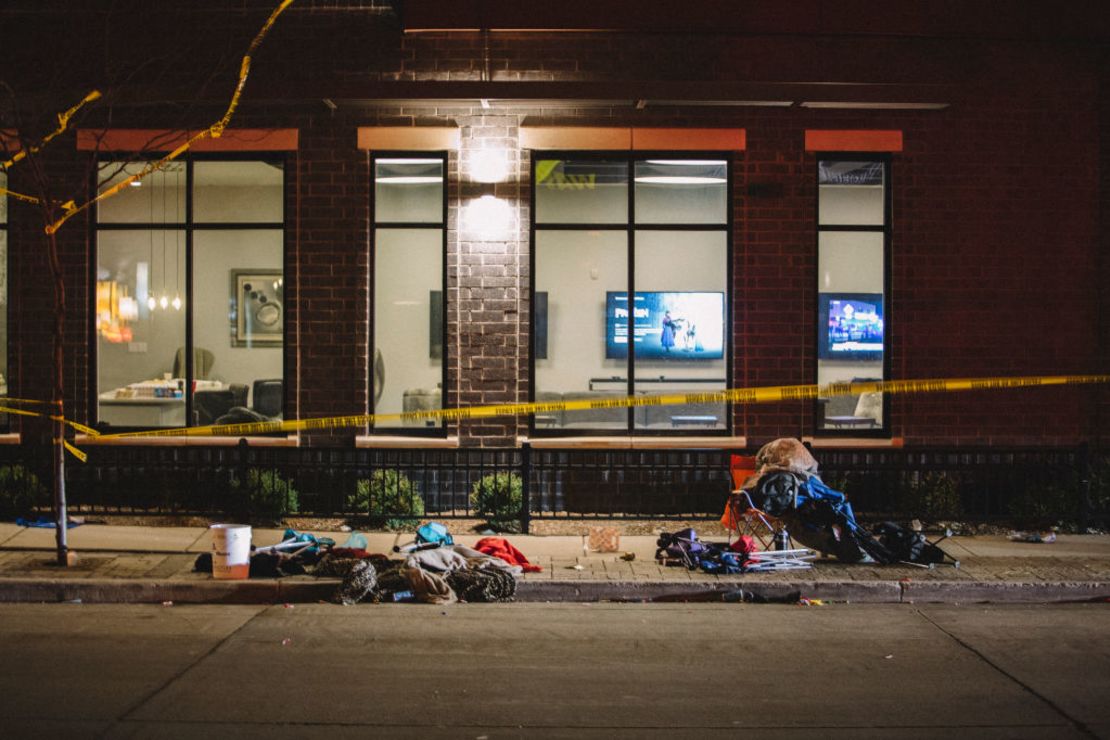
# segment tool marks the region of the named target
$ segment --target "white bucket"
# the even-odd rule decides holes
[[[212,573],[214,579],[247,579],[249,575],[250,549],[252,537],[250,525],[226,524],[215,524],[210,526],[212,533]]]

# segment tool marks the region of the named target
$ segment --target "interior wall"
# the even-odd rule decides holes
[[[240,383],[252,386],[254,380],[282,378],[282,346],[234,346],[232,339],[233,328],[230,320],[232,296],[231,273],[236,269],[282,274],[282,233],[277,230],[237,230],[233,231],[198,231],[194,233],[194,290],[193,321],[194,347],[210,349],[214,355],[211,377],[227,383]]]
[[[402,411],[403,392],[407,390],[433,390],[442,383],[442,359],[430,357],[430,291],[442,291],[443,252],[442,231],[437,229],[379,229],[376,233],[375,253],[374,332],[375,348],[381,352],[385,370],[385,380],[381,399],[375,410],[380,413],[396,413]],[[401,423],[386,422],[384,426],[395,426]]]

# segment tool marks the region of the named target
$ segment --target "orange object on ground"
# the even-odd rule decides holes
[[[525,572],[538,572],[543,571],[541,567],[530,563],[524,555],[505,538],[488,537],[480,540],[475,544],[475,549],[483,553],[503,560],[513,565],[520,565]]]

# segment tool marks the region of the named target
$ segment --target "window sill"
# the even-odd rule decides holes
[[[196,446],[200,447],[223,446],[237,446],[241,439],[246,440],[250,447],[299,447],[299,439],[296,435],[285,437],[243,437],[221,436],[200,436],[132,437],[104,439],[87,435],[78,435],[74,443],[78,446],[134,446],[175,447]]]
[[[0,445],[17,445],[21,443],[21,433],[5,433],[0,435]]]
[[[903,448],[905,439],[901,437],[887,438],[837,437],[821,437],[803,436],[802,442],[816,448]]]
[[[747,446],[746,437],[696,436],[668,437],[636,437],[624,436],[602,437],[545,437],[531,439],[527,437],[518,438],[518,445],[527,442],[535,449],[671,449],[681,448],[702,449],[741,449]]]
[[[459,438],[455,436],[445,438],[437,437],[418,437],[398,435],[360,435],[355,437],[355,448],[366,448],[419,449],[423,448],[446,449],[454,449],[459,447]]]

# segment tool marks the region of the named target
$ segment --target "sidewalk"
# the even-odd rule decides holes
[[[655,563],[655,536],[621,536],[621,553],[584,553],[581,537],[508,535],[508,539],[544,571],[523,576],[518,583],[517,601],[679,600],[719,600],[721,593],[742,588],[771,598],[799,591],[802,597],[837,602],[902,603],[1042,602],[1110,599],[1110,535],[1060,535],[1053,544],[1014,543],[1001,536],[952,537],[941,546],[961,564],[927,569],[910,566],[845,565],[833,559],[818,559],[811,570],[718,576]],[[69,546],[79,556],[75,566],[63,569],[54,564],[54,531],[0,523],[0,602],[46,602],[253,603],[312,602],[330,600],[339,581],[302,576],[242,581],[216,581],[208,574],[191,571],[197,555],[211,550],[211,534],[206,527],[149,527],[88,524],[69,530]],[[411,542],[412,534],[367,533],[371,552],[391,553],[393,545]],[[282,529],[254,529],[253,542],[258,546],[280,542]],[[457,543],[471,546],[483,535],[456,535]],[[339,532],[313,532],[343,542],[347,535]],[[631,561],[620,558],[626,552],[636,555]]]

